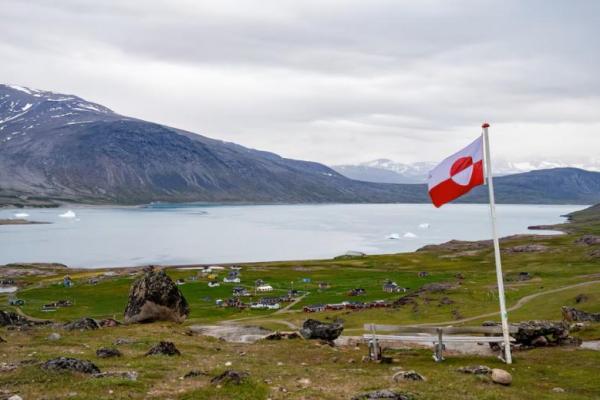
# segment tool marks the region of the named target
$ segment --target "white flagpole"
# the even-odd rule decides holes
[[[495,203],[491,162],[489,140],[488,132],[489,124],[485,122],[482,126],[483,130],[486,168],[486,173],[489,192],[491,223],[495,258],[497,281],[499,297],[501,319],[504,342],[505,356],[505,362],[512,365],[509,330],[505,298],[499,243],[497,232],[496,223]]]

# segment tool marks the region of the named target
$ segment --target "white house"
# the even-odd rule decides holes
[[[257,292],[268,292],[273,291],[273,287],[271,285],[267,284],[263,284],[256,287],[256,289]]]
[[[241,281],[239,277],[233,277],[230,276],[223,278],[223,282],[228,283],[240,283]]]
[[[217,287],[221,285],[217,282],[209,282],[208,285],[208,287]]]

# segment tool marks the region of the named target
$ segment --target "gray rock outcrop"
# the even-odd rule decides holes
[[[52,370],[57,371],[66,370],[88,374],[100,373],[100,369],[96,365],[89,361],[66,357],[60,357],[53,359],[49,360],[43,364],[42,363],[42,368],[46,370]]]
[[[70,331],[75,330],[81,330],[79,331],[88,330],[94,330],[99,329],[99,326],[95,320],[91,318],[83,318],[73,321],[69,322],[63,325],[63,328]]]
[[[164,271],[148,267],[145,271],[144,275],[135,281],[130,289],[128,302],[125,310],[124,317],[126,323],[138,323],[162,320],[178,322],[183,322],[189,314],[189,305],[181,292],[175,283],[168,277]]]
[[[600,322],[600,313],[591,313],[576,309],[571,307],[563,306],[561,309],[564,321],[575,322]]]
[[[307,319],[303,324],[303,326],[300,330],[300,334],[306,339],[319,339],[327,341],[332,341],[338,338],[341,334],[343,330],[343,325],[339,323],[327,323],[312,319]]]

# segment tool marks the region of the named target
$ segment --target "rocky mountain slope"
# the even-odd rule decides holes
[[[394,202],[417,203],[429,201],[425,185],[415,184],[387,184],[352,180],[321,164],[284,158],[272,153],[251,149],[158,124],[122,116],[103,106],[73,96],[0,84],[0,205],[27,206],[47,206],[63,201],[102,204],[138,204],[156,201],[183,202],[313,203],[318,202]],[[499,202],[518,203],[569,203],[586,204],[600,201],[600,174],[576,169],[552,169],[498,178],[497,195]],[[480,188],[460,201],[486,202],[486,188]]]
[[[318,163],[286,159],[275,154],[251,149],[164,126],[119,115],[106,108],[75,96],[52,93],[14,86],[0,85],[0,196],[7,198],[16,196],[88,202],[135,204],[158,201],[313,202],[364,202],[423,201],[424,195],[419,188],[381,185],[353,181]]]

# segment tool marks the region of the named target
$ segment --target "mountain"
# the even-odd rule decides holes
[[[330,167],[342,175],[352,179],[369,182],[390,183],[408,184],[423,183],[426,181],[428,173],[436,164],[433,162],[420,162],[411,164],[395,162],[388,159],[379,159],[354,165],[338,165]]]
[[[162,125],[120,115],[101,105],[89,102],[75,96],[0,84],[0,205],[27,206],[50,206],[60,202],[74,202],[98,204],[141,204],[155,201],[174,202],[240,202],[257,203],[382,202],[424,203],[429,201],[426,186],[422,184],[396,184],[365,182],[348,178],[330,168],[318,163],[283,158],[275,154],[252,149]],[[600,202],[600,173],[571,168],[558,168],[500,177],[496,181],[496,196],[499,203],[557,203],[588,204]],[[415,180],[430,167],[425,163],[394,169]],[[460,202],[487,202],[486,187],[479,187]],[[388,160],[379,160],[378,165],[385,165]]]
[[[351,180],[318,163],[287,159],[272,153],[251,149],[173,128],[120,115],[105,107],[74,96],[0,84],[0,196],[6,203],[20,199],[70,201],[96,203],[140,204],[154,201],[261,202],[364,202],[423,201],[422,188],[384,185]]]
[[[379,159],[357,164],[335,165],[330,167],[339,173],[349,178],[368,182],[391,183],[425,183],[429,172],[438,163],[432,162],[402,163],[393,161],[388,159]],[[510,162],[502,160],[496,160],[493,166],[494,176],[500,176],[509,175],[545,169],[568,168],[573,166],[569,164],[551,161],[517,162]],[[600,160],[593,160],[586,163],[579,163],[574,166],[577,168],[592,171],[600,172]]]

